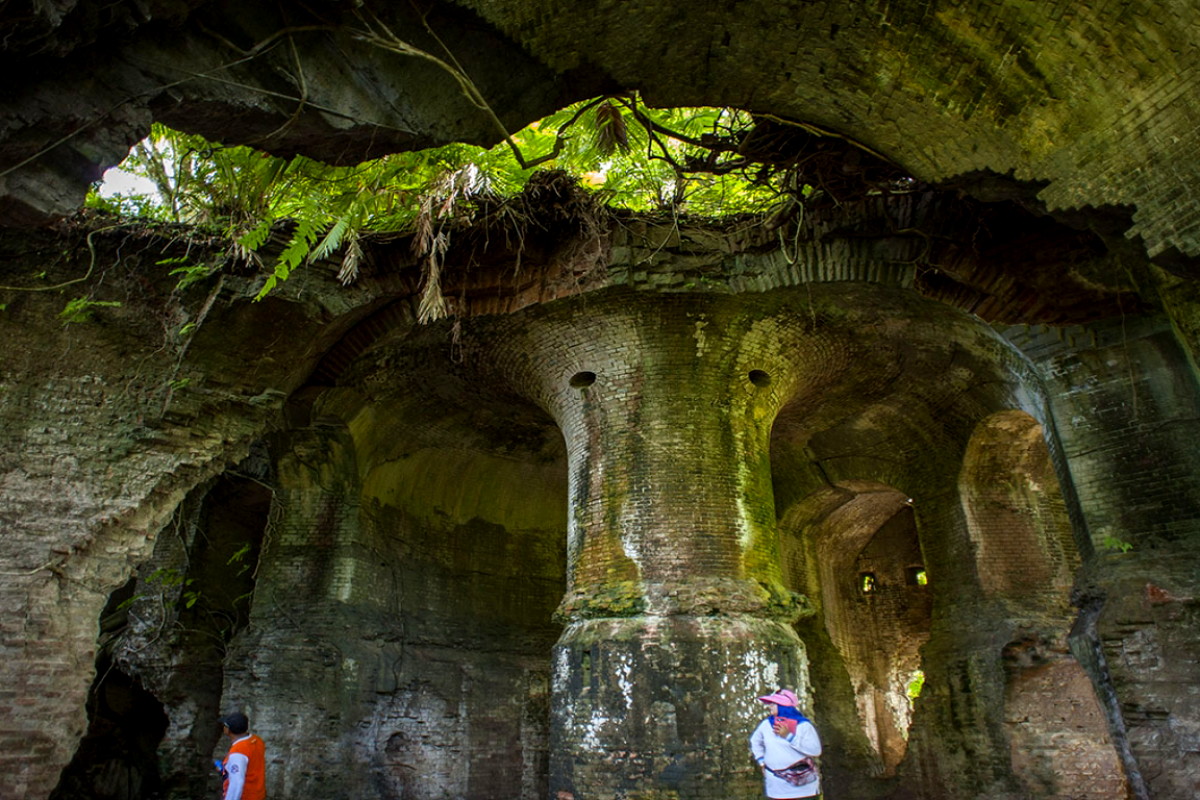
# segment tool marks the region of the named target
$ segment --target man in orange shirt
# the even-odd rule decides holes
[[[221,773],[224,778],[222,800],[266,800],[265,779],[265,747],[262,739],[248,732],[248,719],[242,712],[234,712],[218,720],[224,727],[224,734],[233,740],[228,753],[221,765]]]

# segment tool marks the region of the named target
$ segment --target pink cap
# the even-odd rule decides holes
[[[777,692],[757,698],[764,703],[773,703],[784,706],[795,707],[798,705],[798,698],[791,690],[783,689]]]

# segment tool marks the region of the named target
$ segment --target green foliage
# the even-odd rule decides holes
[[[109,196],[101,196],[94,186],[85,197],[84,207],[122,217],[160,220],[164,219],[163,206],[157,195],[127,194],[120,193]]]
[[[119,307],[123,304],[118,301],[96,301],[82,296],[69,301],[57,317],[66,324],[76,324],[91,321],[93,309],[103,307]]]
[[[173,590],[180,589],[179,595],[186,609],[191,609],[202,598],[202,594],[199,590],[191,588],[195,583],[195,579],[186,577],[180,570],[173,568],[158,568],[146,578],[145,583],[147,587],[158,585],[159,591],[162,596]],[[122,602],[118,607],[117,611],[125,611],[138,601],[149,596],[148,594],[140,593]]]
[[[906,687],[906,693],[911,705],[911,702],[918,698],[923,688],[925,680],[925,676],[923,671],[919,670],[914,673],[912,678],[908,683]]]
[[[1109,552],[1125,554],[1134,548],[1133,544],[1118,537],[1111,534],[1106,534],[1103,538],[1101,543],[1104,549]]]
[[[236,243],[240,246],[251,251],[256,250],[262,246],[268,239],[271,231],[273,219],[267,218],[260,221],[248,231],[238,238]]]
[[[491,150],[461,144],[392,155],[350,167],[333,167],[302,157],[283,160],[246,147],[228,147],[155,124],[149,137],[135,147],[121,168],[154,184],[154,195],[121,195],[105,198],[94,191],[87,203],[114,213],[213,228],[230,240],[232,251],[248,263],[259,264],[274,231],[286,236],[258,297],[262,297],[304,264],[341,255],[340,279],[347,283],[355,278],[361,256],[359,240],[362,233],[401,231],[417,233],[419,255],[426,260],[428,287],[435,290],[438,259],[446,247],[446,226],[463,215],[477,197],[511,196],[522,189],[537,167],[560,169],[575,175],[607,205],[638,211],[670,211],[712,216],[766,211],[787,192],[737,154],[737,146],[755,122],[744,112],[718,108],[647,109],[634,94],[579,102],[530,125]],[[174,258],[159,263],[176,265],[181,289],[211,273],[211,268]]]
[[[251,566],[246,560],[246,556],[250,553],[251,547],[250,543],[244,543],[240,549],[233,553],[226,563],[226,566],[238,565],[237,575],[240,576],[249,570]]]
[[[160,266],[175,266],[168,274],[180,276],[176,286],[176,291],[182,291],[193,284],[203,280],[213,273],[219,265],[205,264],[193,264],[187,257],[174,257],[159,260],[155,263]]]
[[[182,598],[184,602],[184,608],[191,609],[201,598],[201,593],[197,590],[186,589],[182,594]]]
[[[171,568],[158,568],[147,579],[147,584],[160,584],[163,589],[171,589],[188,582],[182,572],[177,569]]]
[[[588,101],[570,106],[524,129],[512,137],[519,147],[537,157],[553,151],[556,143],[562,141],[558,155],[549,163],[580,176],[585,184],[594,188],[608,205],[638,211],[682,211],[712,217],[765,211],[781,197],[780,187],[759,183],[748,165],[735,167],[736,159],[718,160],[723,148],[730,149],[754,123],[748,113],[725,108],[648,109],[635,96]]]

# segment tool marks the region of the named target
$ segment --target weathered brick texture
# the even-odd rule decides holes
[[[57,302],[28,297],[9,309],[0,397],[0,561],[4,566],[0,597],[8,610],[0,645],[0,680],[11,693],[0,716],[0,751],[14,755],[10,777],[0,792],[5,797],[45,797],[55,785],[86,727],[85,700],[94,675],[99,616],[111,593],[127,580],[135,566],[149,558],[155,539],[191,486],[241,458],[264,427],[263,410],[219,391],[206,398],[203,418],[186,401],[170,402],[168,382],[174,353],[137,351],[137,358],[126,357],[129,330],[65,327],[56,321]],[[175,423],[153,428],[147,423],[167,405],[177,414]]]
[[[1194,661],[1182,654],[1195,634],[1196,532],[1200,522],[1200,458],[1193,444],[1199,431],[1200,394],[1186,357],[1164,318],[1146,318],[1126,323],[1092,327],[1087,336],[1032,339],[1026,344],[1046,376],[1059,435],[1095,553],[1081,589],[1082,600],[1095,616],[1088,645],[1100,651],[1121,704],[1120,717],[1111,720],[1117,740],[1129,743],[1123,753],[1128,767],[1151,796],[1183,797],[1194,790],[1197,772],[1192,753],[1198,713],[1194,696],[1179,688],[1194,682]]]

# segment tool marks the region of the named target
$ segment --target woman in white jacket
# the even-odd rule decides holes
[[[804,759],[820,756],[822,748],[816,729],[797,709],[798,699],[789,689],[757,698],[766,705],[769,715],[759,723],[750,738],[750,749],[764,776],[765,795],[772,800],[785,800],[814,797],[820,793],[820,781],[814,766],[811,772],[796,764]]]

